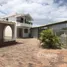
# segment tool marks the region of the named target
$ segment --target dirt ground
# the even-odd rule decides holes
[[[40,44],[39,40],[38,40],[34,38],[30,39],[18,39],[17,41],[18,43],[14,45],[10,46],[2,47],[0,49],[0,67],[67,67],[67,50],[65,49],[61,50],[55,49],[57,50],[48,49],[50,50],[44,49],[43,49],[39,46]]]

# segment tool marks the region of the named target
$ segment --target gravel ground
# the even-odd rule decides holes
[[[32,38],[30,39],[17,39],[17,41],[18,43],[14,45],[0,48],[0,67],[67,67],[67,50],[57,50],[59,49],[55,50],[50,49],[46,50],[48,49],[43,49],[39,47],[40,43],[39,40],[35,39],[36,38]]]

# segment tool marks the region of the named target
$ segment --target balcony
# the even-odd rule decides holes
[[[17,26],[26,27],[32,27],[32,23],[21,23],[19,22],[18,21]]]
[[[27,24],[31,24],[32,26],[32,22],[28,21],[24,22]]]

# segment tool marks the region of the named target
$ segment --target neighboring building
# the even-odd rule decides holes
[[[32,22],[31,24],[32,19],[30,15],[28,14],[22,14],[24,15],[20,14],[16,14],[6,17],[2,18],[2,20],[9,22],[7,23],[11,22],[15,22],[16,24],[16,37],[19,38],[25,38],[29,37],[30,33],[30,29],[32,26]]]
[[[67,29],[66,31],[67,27],[67,21],[61,21],[63,22],[59,22],[50,24],[37,27],[35,27],[31,28],[31,36],[37,38],[40,36],[40,32],[43,30],[47,29],[48,28],[52,29],[55,34],[60,35],[64,33],[64,32],[67,33]]]

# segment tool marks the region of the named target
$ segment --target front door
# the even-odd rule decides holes
[[[22,28],[19,28],[18,31],[18,37],[21,38],[22,38]]]

